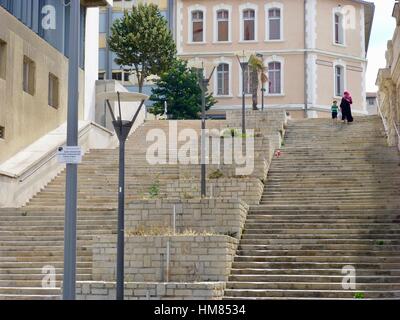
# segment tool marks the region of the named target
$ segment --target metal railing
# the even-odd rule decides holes
[[[377,98],[377,106],[378,112],[382,120],[386,136],[388,136],[389,132],[388,131],[388,127],[387,122],[382,112],[379,104],[379,100]]]
[[[393,125],[395,129],[397,136],[397,147],[400,153],[400,132],[395,120],[393,120]]]

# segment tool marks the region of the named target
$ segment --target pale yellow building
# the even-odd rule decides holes
[[[242,72],[236,54],[245,50],[262,55],[265,64],[268,68],[269,81],[264,94],[266,108],[285,107],[293,117],[303,117],[305,113],[312,117],[329,115],[330,107],[333,100],[339,100],[345,90],[350,91],[354,101],[353,110],[355,114],[367,114],[365,81],[367,62],[366,57],[374,13],[374,4],[365,1],[307,0],[252,1],[186,0],[175,0],[175,30],[178,54],[182,58],[190,60],[196,57],[205,62],[206,74],[210,74],[213,65],[217,65],[210,87],[219,102],[214,109],[241,108],[242,86]],[[247,108],[251,106],[251,86],[248,73],[245,68],[245,87]],[[261,108],[261,89],[258,101]]]

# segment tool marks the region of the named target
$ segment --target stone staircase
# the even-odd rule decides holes
[[[272,161],[261,202],[250,209],[240,244],[232,268],[224,299],[350,299],[361,297],[368,299],[400,299],[400,158],[396,149],[387,147],[379,117],[359,117],[353,124],[333,126],[329,119],[312,119],[290,122],[281,156]],[[342,288],[343,266],[354,266],[356,273],[356,290],[346,290]]]
[[[62,172],[22,208],[0,208],[0,299],[59,299],[61,294],[60,285],[62,280],[63,268],[65,172]],[[118,150],[91,150],[84,158],[78,169],[77,275],[77,281],[92,280],[92,248],[93,236],[116,233],[117,216]],[[146,153],[149,143],[145,139],[147,132],[153,129],[162,129],[168,135],[168,121],[149,121],[137,129],[127,141],[126,150],[126,202],[149,196],[149,189],[158,179],[161,197],[165,193],[166,183],[179,178],[179,165],[162,165],[150,166],[146,159]],[[56,272],[56,288],[42,288],[42,268],[49,265],[54,267]],[[178,128],[192,128],[200,132],[200,121],[178,121]],[[220,127],[221,121],[208,121],[208,127]]]

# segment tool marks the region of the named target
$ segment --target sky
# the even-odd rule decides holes
[[[387,41],[392,39],[393,34],[396,24],[395,20],[392,16],[392,12],[395,0],[373,0],[376,7],[375,14],[368,52],[367,87],[367,91],[377,91],[377,87],[375,85],[378,69],[386,66],[385,53],[387,46]]]

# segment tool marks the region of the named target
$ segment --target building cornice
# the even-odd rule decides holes
[[[286,50],[260,50],[256,52],[264,55],[295,54],[304,54],[305,52],[318,54],[335,58],[357,61],[358,62],[367,62],[367,59],[362,57],[358,57],[350,55],[346,55],[338,53],[316,49],[290,49]],[[235,56],[236,51],[221,51],[211,52],[197,51],[195,52],[191,52],[179,53],[178,56],[184,58],[184,57],[201,56],[207,57],[208,56],[212,57],[217,56]]]

